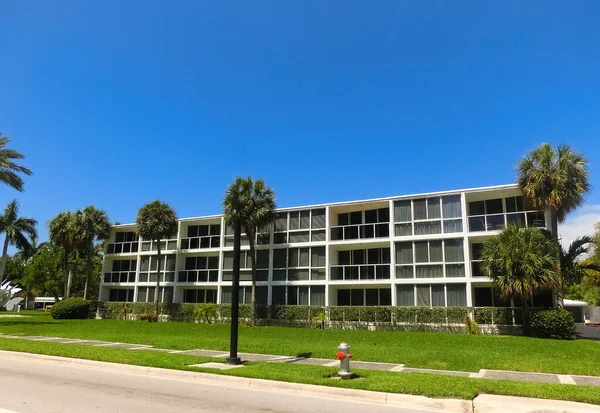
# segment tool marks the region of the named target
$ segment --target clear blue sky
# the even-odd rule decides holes
[[[198,1],[36,1],[0,2],[0,132],[13,137],[12,145],[28,156],[25,162],[36,174],[27,179],[24,194],[0,187],[0,200],[19,199],[24,215],[33,216],[43,224],[60,211],[92,204],[107,210],[112,221],[132,222],[140,205],[157,198],[171,203],[181,217],[220,213],[222,195],[236,174],[263,178],[275,188],[279,207],[508,183],[514,181],[514,166],[523,154],[545,140],[553,144],[565,142],[589,155],[592,186],[600,186],[600,2],[594,0],[573,2],[549,1],[444,2],[440,1]],[[597,189],[588,196],[589,204],[600,204]]]

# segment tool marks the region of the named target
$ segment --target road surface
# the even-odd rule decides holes
[[[231,412],[270,413],[286,412],[303,413],[334,412],[355,413],[422,413],[428,410],[407,409],[387,404],[348,402],[303,394],[299,395],[277,391],[263,391],[254,389],[229,387],[222,385],[209,385],[168,378],[149,376],[131,372],[118,372],[87,366],[65,365],[41,360],[16,360],[0,355],[0,413],[4,409],[11,412],[24,413],[34,412],[95,413],[137,413]]]

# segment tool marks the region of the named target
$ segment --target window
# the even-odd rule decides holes
[[[435,307],[436,306],[445,306],[445,289],[443,284],[435,284],[431,285],[431,305]]]
[[[185,262],[185,269],[178,272],[178,282],[218,282],[218,274],[219,256],[199,256],[197,257],[186,257]]]
[[[125,232],[115,232],[115,242],[107,244],[107,254],[130,253],[134,253],[138,252],[139,242],[139,238],[136,232],[131,231]]]
[[[266,306],[268,297],[268,287],[264,286],[256,286],[256,304],[262,306]],[[252,286],[239,286],[239,304],[251,304],[251,294]],[[224,286],[221,290],[221,303],[226,304],[231,304],[232,300],[232,287]]]
[[[430,306],[431,302],[430,293],[430,286],[428,285],[418,285],[417,284],[416,289],[417,306]]]
[[[464,256],[463,239],[448,239],[444,241],[445,262],[464,262]]]
[[[448,284],[446,288],[447,288],[447,306],[467,306],[466,297],[466,286],[463,284]]]
[[[104,274],[103,282],[107,283],[130,282],[135,282],[137,262],[137,260],[114,260],[112,264],[112,271]]]
[[[326,226],[326,213],[325,209],[316,209],[311,211],[311,228],[314,229],[324,229]]]
[[[414,285],[397,285],[397,306],[414,306],[415,304],[414,289]]]
[[[460,195],[455,195],[451,196],[446,196],[442,197],[442,210],[444,219],[453,218],[461,218],[462,216],[461,199]]]
[[[207,224],[205,225],[190,225],[187,227],[186,238],[182,238],[181,243],[181,248],[184,249],[217,248],[220,246],[220,239],[221,229],[220,224]]]
[[[142,256],[140,260],[140,282],[156,282],[158,267],[158,256]],[[161,256],[161,282],[175,282],[175,272],[176,256],[172,254]]]
[[[522,196],[518,196],[516,197],[510,197],[505,199],[506,207],[506,213],[522,212],[525,210],[524,207],[523,197]]]
[[[409,222],[412,220],[411,205],[411,200],[406,200],[402,201],[394,201],[394,218],[395,222]]]
[[[382,306],[391,305],[391,289],[387,288],[370,288],[368,289],[341,289],[337,290],[337,306]]]
[[[134,294],[134,289],[132,288],[130,289],[110,289],[109,292],[109,301],[122,302],[133,302]]]
[[[188,303],[216,303],[217,291],[216,289],[183,289],[183,302]]]
[[[441,221],[425,221],[423,222],[415,222],[414,227],[415,235],[424,235],[437,234],[441,233]]]

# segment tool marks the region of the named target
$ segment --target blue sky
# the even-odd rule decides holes
[[[23,214],[34,217],[44,224],[58,212],[93,204],[106,210],[113,221],[132,222],[140,205],[157,198],[172,203],[181,217],[220,213],[222,195],[236,174],[266,179],[276,190],[279,207],[508,183],[515,180],[514,166],[525,153],[542,142],[567,143],[588,155],[593,189],[581,214],[591,211],[600,220],[600,167],[600,3],[594,0],[577,2],[552,1],[452,2],[430,1],[241,1],[221,2],[171,1],[113,1],[89,2],[63,0],[0,3],[0,98],[0,131],[14,138],[12,145],[28,156],[25,162],[36,174],[27,179],[23,195],[2,186],[0,200],[19,199]]]

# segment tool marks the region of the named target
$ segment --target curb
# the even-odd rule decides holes
[[[191,381],[208,385],[252,388],[260,391],[293,393],[356,402],[386,404],[416,409],[425,409],[432,412],[445,413],[473,413],[473,403],[467,400],[453,399],[435,399],[422,396],[388,393],[304,384],[212,374],[132,365],[89,360],[10,351],[0,351],[0,358],[8,358],[26,361],[39,360],[63,365],[67,364],[83,368],[92,368],[129,374],[135,374],[180,381]]]

